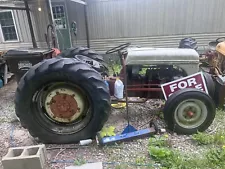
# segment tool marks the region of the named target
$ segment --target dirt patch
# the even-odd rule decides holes
[[[11,80],[7,85],[0,89],[0,122],[11,122],[16,120],[14,105],[15,92],[17,84],[16,83],[14,80]]]

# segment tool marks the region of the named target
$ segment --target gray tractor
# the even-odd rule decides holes
[[[55,58],[46,59],[32,66],[23,76],[19,81],[16,93],[15,105],[16,113],[20,120],[23,127],[27,128],[33,137],[38,137],[43,143],[73,143],[81,140],[95,137],[97,132],[101,130],[109,116],[111,108],[111,103],[120,102],[125,102],[124,99],[118,99],[114,97],[114,83],[118,77],[114,76],[109,76],[107,64],[104,61],[102,56],[87,48],[71,48],[63,52]],[[149,99],[165,99],[161,87],[161,85],[193,74],[199,72],[199,55],[194,49],[162,48],[131,48],[129,42],[109,50],[105,54],[111,54],[117,52],[121,62],[122,68],[118,76],[123,81],[127,88],[127,93],[123,93],[128,97],[128,101],[134,103],[146,102]],[[164,117],[169,129],[180,134],[192,134],[197,132],[206,130],[211,124],[215,116],[216,108],[214,100],[215,84],[212,78],[209,74],[204,74],[204,78],[206,82],[209,94],[197,89],[185,89],[175,92],[166,102],[164,110]],[[137,100],[130,100],[129,97],[137,97]]]

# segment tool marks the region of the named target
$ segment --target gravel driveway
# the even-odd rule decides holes
[[[104,162],[104,168],[119,168],[118,162],[127,163],[119,167],[124,168],[150,168],[145,166],[134,166],[133,164],[140,159],[147,164],[152,164],[152,162],[148,155],[148,138],[140,139],[112,146],[99,147],[94,143],[88,146],[80,146],[75,144],[69,145],[46,145],[47,149],[47,156],[52,169],[62,169],[67,166],[75,160],[79,162],[84,160],[90,162],[95,162],[100,161]],[[3,157],[7,152],[7,151],[10,146],[25,146],[39,144],[35,139],[30,136],[27,130],[23,129],[17,120],[15,114],[13,101],[17,84],[13,81],[12,81],[4,87],[0,89],[0,135],[1,133],[0,142],[0,156]],[[162,103],[160,100],[151,100],[144,104],[138,104],[130,105],[129,109],[131,121],[131,124],[138,129],[142,129],[148,127],[148,123],[151,119],[157,117],[154,114],[160,111]],[[199,153],[204,152],[205,148],[203,147],[197,147],[190,138],[189,136],[178,136],[175,134],[169,134],[168,132],[173,147],[187,153],[194,152]],[[127,124],[126,119],[126,113],[125,109],[114,109],[106,125],[107,126],[116,126],[116,133],[120,133]],[[160,118],[156,118],[157,122],[162,129],[166,126]],[[213,130],[218,123],[216,120],[209,130]],[[218,120],[222,122],[221,116]],[[3,167],[0,164],[0,169]]]

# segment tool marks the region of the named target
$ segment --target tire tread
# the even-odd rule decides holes
[[[98,96],[98,100],[101,101],[101,105],[102,105],[104,110],[100,116],[98,116],[100,123],[95,125],[99,126],[97,128],[98,131],[94,131],[94,133],[98,132],[103,126],[108,119],[110,112],[110,98],[109,93],[107,87],[103,81],[100,74],[86,64],[73,59],[68,58],[64,58],[58,59],[59,58],[55,58],[44,61],[37,66],[31,68],[24,77],[22,77],[18,86],[16,93],[15,104],[16,114],[20,120],[23,127],[27,128],[30,133],[33,137],[37,137],[41,135],[40,134],[37,128],[32,127],[31,120],[29,120],[29,117],[26,112],[22,111],[24,110],[23,106],[27,105],[24,101],[24,92],[30,92],[28,91],[27,90],[27,86],[32,85],[31,82],[32,78],[36,77],[44,73],[42,72],[55,71],[68,70],[76,72],[76,71],[84,77],[87,81],[91,82],[93,86],[95,86],[96,89],[99,95]],[[38,138],[43,142],[50,142],[52,141],[47,138],[42,138]],[[67,141],[71,143],[71,140]]]

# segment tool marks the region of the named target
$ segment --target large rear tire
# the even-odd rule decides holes
[[[171,96],[169,98],[166,102],[163,113],[164,113],[164,117],[168,127],[171,131],[175,132],[178,134],[186,134],[188,135],[193,134],[199,131],[200,132],[204,131],[210,126],[213,121],[215,117],[215,113],[216,111],[214,103],[210,96],[208,95],[204,92],[197,89],[184,89],[176,92]]]
[[[95,51],[85,47],[71,47],[73,48],[69,48],[63,51],[61,51],[63,52],[58,55],[62,57],[72,58],[77,55],[82,55],[88,57],[92,59],[100,62],[104,62],[103,57],[100,55]]]
[[[96,61],[100,63],[102,68],[101,69],[100,73],[103,75],[108,75],[109,71],[108,68],[108,64],[104,61],[102,56],[100,55],[95,51],[85,47],[71,47],[73,48],[69,48],[61,52],[57,57],[68,58],[73,58],[78,59],[74,56],[79,55],[85,56]]]
[[[43,143],[54,143],[59,144],[70,143],[74,143],[80,140],[91,138],[95,136],[98,131],[99,132],[108,118],[110,110],[110,96],[107,87],[99,73],[86,64],[73,59],[65,58],[58,59],[56,58],[52,58],[44,61],[34,66],[23,76],[18,85],[16,93],[15,105],[16,113],[20,120],[26,127],[33,137],[38,137]]]

